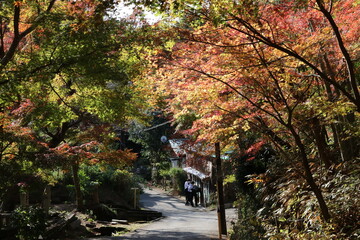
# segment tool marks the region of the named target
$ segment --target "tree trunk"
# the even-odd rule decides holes
[[[78,162],[74,162],[72,165],[73,178],[75,190],[76,199],[77,209],[81,211],[82,210],[84,209],[83,198],[80,185],[80,181],[78,173],[79,169],[79,165]]]
[[[338,45],[343,55],[345,62],[347,66],[348,76],[348,81],[351,88],[353,92],[354,97],[356,100],[355,104],[360,107],[360,95],[356,78],[354,65],[352,61],[351,57],[345,46],[341,33],[332,15],[331,14],[325,7],[322,0],[316,0],[320,10],[328,21],[333,31],[335,36],[338,43]]]
[[[323,129],[320,124],[320,122],[318,118],[314,118],[313,120],[312,118],[312,123],[313,133],[315,138],[315,142],[317,147],[320,159],[324,164],[327,169],[329,169],[333,161],[332,161],[329,149],[325,139],[325,135],[323,133],[322,129]]]
[[[338,117],[338,121],[339,123],[335,125],[336,127],[337,134],[338,138],[338,144],[341,156],[342,161],[348,161],[353,159],[356,155],[356,151],[358,143],[358,138],[357,138],[346,133],[347,132],[345,131],[350,129],[345,129],[347,124],[351,124],[355,121],[354,114],[349,114],[345,117],[341,116]]]
[[[346,118],[339,116],[337,118],[339,123],[331,125],[334,135],[334,143],[338,146],[342,161],[347,161],[353,158],[354,155],[352,149],[354,149],[354,143],[351,137],[345,134],[343,129],[344,123],[349,122],[350,124],[355,121],[353,117],[352,118],[353,114],[349,114]],[[322,61],[320,61],[321,69],[334,81],[336,81],[334,72],[332,68],[328,58],[326,54],[322,54]],[[339,91],[333,91],[331,86],[328,82],[324,81],[325,88],[327,93],[328,99],[331,102],[336,102],[340,94]]]
[[[315,195],[319,204],[321,212],[323,219],[328,223],[331,217],[327,205],[323,197],[321,190],[317,185],[313,177],[309,164],[308,158],[306,152],[305,147],[302,142],[300,137],[293,127],[289,125],[289,130],[290,130],[295,140],[295,142],[299,149],[302,163],[305,173],[305,177],[308,184]]]
[[[338,146],[340,146],[339,143],[339,139],[337,130],[336,126],[337,125],[333,123],[330,125],[333,135],[334,146],[340,147]]]

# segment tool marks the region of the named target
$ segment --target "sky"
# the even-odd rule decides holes
[[[132,14],[135,7],[135,5],[133,4],[129,6],[126,6],[122,3],[120,3],[115,11],[114,16],[115,14],[116,18],[124,18],[128,17]],[[159,16],[157,16],[149,11],[145,11],[145,17],[149,24],[152,24],[160,20],[162,18]]]

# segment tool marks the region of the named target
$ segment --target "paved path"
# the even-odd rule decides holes
[[[97,238],[95,239],[110,240],[130,240],[134,239],[153,240],[170,240],[174,239],[191,240],[201,240],[218,239],[218,232],[217,211],[208,211],[204,208],[198,207],[185,206],[184,201],[176,198],[165,195],[161,190],[155,189],[145,189],[145,193],[141,195],[140,202],[143,208],[162,212],[164,217],[130,233],[117,237],[109,237]],[[227,209],[226,214],[228,222],[236,218],[235,209]],[[229,229],[230,222],[226,225]]]

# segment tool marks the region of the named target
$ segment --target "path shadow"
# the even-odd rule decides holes
[[[202,240],[213,240],[214,238],[200,234],[196,234],[192,232],[181,232],[181,235],[177,232],[165,231],[152,231],[142,230],[138,232],[135,232],[129,236],[125,236],[113,237],[106,238],[102,237],[101,240],[132,240],[136,239],[149,240]],[[98,238],[92,238],[88,240],[95,240]]]

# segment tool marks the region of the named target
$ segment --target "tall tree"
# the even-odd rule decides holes
[[[139,59],[136,55],[140,46],[134,41],[136,34],[142,30],[135,27],[134,23],[121,20],[115,20],[108,15],[108,11],[114,6],[115,1],[90,1],[51,1],[51,7],[48,12],[42,13],[45,2],[36,3],[15,2],[15,8],[10,4],[1,10],[3,14],[1,49],[3,53],[3,63],[0,74],[4,80],[0,92],[1,110],[5,117],[1,119],[2,128],[7,126],[8,117],[11,125],[15,123],[21,127],[29,129],[33,137],[52,153],[58,148],[57,154],[49,155],[48,151],[41,157],[39,151],[34,151],[32,161],[40,161],[49,157],[73,159],[74,182],[78,190],[77,171],[80,162],[86,160],[88,156],[78,153],[76,160],[70,153],[75,152],[91,141],[82,139],[82,133],[94,128],[101,128],[104,132],[92,135],[93,139],[102,135],[112,138],[111,128],[106,129],[99,127],[105,124],[124,125],[129,118],[140,118],[141,100],[135,93],[135,89],[130,80],[139,73],[141,65]],[[135,157],[128,150],[116,151],[106,148],[106,143],[100,142],[104,146],[101,150],[102,154],[100,158],[112,160],[114,164],[124,163]],[[11,36],[22,29],[27,29],[28,25],[23,22],[32,22],[41,13],[41,21],[31,26],[31,33],[15,39]],[[81,193],[77,190],[79,208],[82,208]],[[13,25],[7,20],[13,18],[18,20],[17,25]],[[31,143],[23,142],[19,148],[24,149]],[[14,41],[15,51],[7,44]],[[4,147],[9,144],[2,138]],[[65,142],[69,148],[61,148]]]
[[[158,66],[163,67],[155,77],[154,81],[159,91],[168,93],[169,109],[177,117],[186,115],[190,112],[195,112],[198,116],[191,129],[191,134],[198,134],[198,139],[204,138],[211,141],[226,139],[232,144],[236,141],[238,129],[245,129],[260,132],[266,138],[274,143],[290,163],[295,155],[303,168],[301,174],[316,196],[324,220],[329,222],[331,215],[321,189],[311,167],[318,160],[312,156],[313,149],[311,143],[316,144],[318,156],[328,169],[335,159],[329,154],[330,145],[324,136],[338,133],[334,130],[330,131],[330,125],[342,119],[348,119],[341,124],[341,143],[345,138],[343,130],[347,128],[346,139],[352,138],[354,146],[348,145],[347,150],[359,145],[358,130],[351,134],[350,129],[356,129],[356,117],[360,109],[358,82],[355,75],[354,60],[358,58],[357,46],[359,38],[358,25],[354,26],[347,22],[344,17],[349,16],[350,21],[358,21],[356,15],[360,12],[359,4],[353,1],[295,1],[214,1],[192,5],[192,1],[159,1],[155,8],[161,6],[169,11],[179,8],[185,13],[191,15],[193,22],[187,22],[186,28],[178,29],[180,41],[175,44],[171,52],[164,51],[158,56],[163,59]],[[354,152],[345,159],[353,159],[359,154]],[[289,155],[289,146],[295,154]],[[346,151],[343,144],[340,149]],[[163,81],[159,82],[159,75]]]

